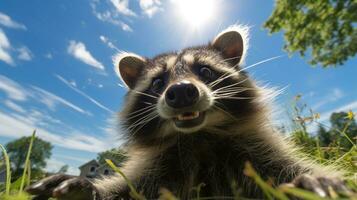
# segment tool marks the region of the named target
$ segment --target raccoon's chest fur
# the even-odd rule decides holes
[[[240,138],[244,141],[239,142],[239,138],[228,138],[201,132],[193,135],[181,135],[176,138],[176,143],[164,151],[156,160],[151,169],[148,170],[147,174],[140,179],[137,184],[138,189],[143,191],[146,196],[152,198],[157,198],[159,188],[165,188],[182,199],[189,199],[197,197],[197,191],[194,189],[203,184],[200,192],[200,196],[212,197],[219,196],[226,196],[233,197],[233,187],[234,182],[245,196],[260,196],[255,184],[247,177],[243,173],[244,166],[247,161],[251,162],[258,171],[265,175],[277,175],[279,167],[264,163],[263,158],[260,160],[259,156],[264,157],[262,154],[249,150],[248,147],[250,142]],[[264,154],[270,154],[267,150]]]

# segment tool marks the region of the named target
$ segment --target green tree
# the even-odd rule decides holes
[[[277,0],[275,8],[272,14],[263,26],[268,29],[272,34],[283,30],[286,42],[284,49],[291,53],[298,51],[302,57],[307,52],[311,53],[312,58],[310,61],[311,65],[320,64],[324,67],[334,65],[342,65],[347,59],[356,55],[357,49],[357,0]]]
[[[66,164],[67,165],[64,165],[59,169],[57,173],[67,173],[67,172],[69,168],[70,167]]]
[[[121,165],[121,164],[126,158],[125,153],[120,149],[116,149],[115,148],[99,153],[98,154],[97,159],[100,164],[106,164],[105,159],[109,159],[113,161],[116,165]]]
[[[21,174],[26,157],[30,142],[31,137],[22,137],[18,139],[13,141],[12,141],[5,145],[8,152],[13,170],[13,174],[14,172],[15,176]],[[50,143],[43,140],[37,137],[35,137],[32,150],[30,157],[31,163],[31,168],[34,170],[42,170],[46,165],[46,159],[49,159],[51,155],[51,151],[53,147]]]
[[[333,140],[331,133],[324,128],[324,127],[320,125],[318,130],[317,135],[319,139],[320,143],[320,146],[326,147],[330,145]]]
[[[341,146],[342,147],[347,149],[348,151],[352,146],[350,140],[352,140],[352,142],[357,135],[357,124],[355,120],[354,119],[350,119],[346,116],[349,115],[345,112],[339,112],[337,113],[333,113],[330,117],[331,128],[329,132],[331,136],[335,138],[339,138],[339,142]],[[342,135],[342,137],[336,137],[337,135],[341,135],[343,131],[347,135]]]

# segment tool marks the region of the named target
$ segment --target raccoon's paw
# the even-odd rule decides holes
[[[88,179],[79,177],[66,175],[62,174],[58,174],[43,179],[35,184],[29,186],[26,190],[29,194],[35,195],[34,200],[46,200],[52,197],[54,197],[60,200],[69,200],[67,199],[76,200],[99,200],[96,189],[93,185]]]
[[[319,177],[315,177],[311,175],[305,174],[304,174],[295,178],[291,183],[283,184],[284,186],[291,187],[295,187],[299,188],[313,192],[322,197],[330,197],[334,195],[335,194],[340,194],[346,196],[355,196],[354,192],[347,187],[345,182],[342,180],[338,178]]]

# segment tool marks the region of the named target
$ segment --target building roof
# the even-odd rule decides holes
[[[99,163],[94,159],[78,167],[79,169],[83,169],[82,168],[87,166],[90,165],[95,165],[99,166]]]

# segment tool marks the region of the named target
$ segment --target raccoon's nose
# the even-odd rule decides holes
[[[196,86],[192,84],[193,83],[186,81],[184,81],[171,85],[166,92],[165,99],[166,103],[171,107],[176,108],[180,108],[187,107],[191,106],[196,103],[199,97],[199,92]]]

